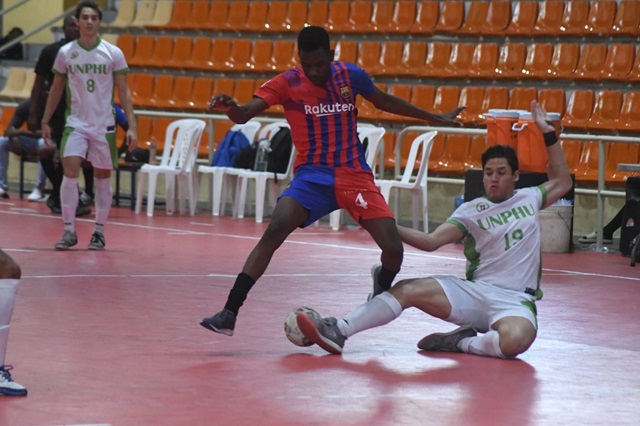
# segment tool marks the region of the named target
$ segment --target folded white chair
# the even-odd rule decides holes
[[[219,216],[221,211],[221,207],[226,197],[224,195],[224,184],[228,174],[233,175],[236,169],[231,167],[209,166],[201,165],[198,167],[199,181],[199,186],[204,175],[208,174],[212,175],[212,180],[211,184],[212,192],[212,216]],[[259,121],[251,120],[243,124],[236,124],[231,127],[230,131],[241,131],[252,144],[261,125]],[[221,212],[224,213],[223,207]]]
[[[266,199],[266,187],[269,182],[274,200],[279,194],[280,183],[289,181],[293,175],[293,165],[295,161],[296,150],[293,145],[291,151],[287,168],[284,173],[277,173],[266,171],[257,171],[245,169],[236,169],[237,178],[237,183],[233,215],[238,218],[243,218],[246,202],[247,188],[249,180],[255,180],[255,219],[256,223],[262,223],[264,214],[264,207]],[[282,127],[291,128],[284,120],[264,125],[258,136],[258,140],[268,139],[271,140],[278,132]]]
[[[173,214],[175,207],[175,183],[178,182],[178,192],[180,213],[184,214],[185,200],[184,191],[186,186],[189,193],[189,206],[190,214],[194,216],[197,199],[196,184],[194,171],[198,148],[206,124],[203,120],[193,119],[181,119],[170,123],[166,130],[163,154],[160,163],[156,165],[146,164],[141,167],[139,171],[140,176],[138,180],[135,212],[139,213],[142,207],[145,179],[148,175],[149,185],[147,199],[147,216],[153,216],[158,175],[164,174],[166,187],[166,210],[168,214]]]
[[[412,228],[418,229],[418,220],[420,216],[424,224],[424,231],[428,232],[427,172],[429,157],[434,139],[437,133],[436,130],[419,135],[413,140],[405,168],[399,180],[390,179],[386,180],[382,179],[377,181],[383,196],[390,205],[390,194],[392,189],[403,190],[409,190],[411,193],[412,205]],[[413,174],[417,161],[420,161],[417,173]],[[398,212],[396,211],[396,217],[398,217]],[[420,151],[420,158],[417,157]]]
[[[368,142],[366,152],[366,161],[375,176],[375,169],[382,145],[381,142],[386,131],[384,127],[377,127],[369,125],[358,125],[357,131],[360,141],[367,139]],[[343,209],[338,209],[329,214],[330,226],[332,230],[339,230],[341,223],[342,213]]]

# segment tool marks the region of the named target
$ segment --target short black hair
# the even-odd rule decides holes
[[[102,11],[98,4],[95,1],[91,0],[86,0],[82,1],[76,6],[75,13],[76,18],[79,19],[80,17],[81,12],[83,8],[90,8],[96,11],[99,17],[100,21],[102,21]]]
[[[488,160],[495,158],[505,158],[512,170],[512,172],[516,172],[519,168],[519,164],[516,152],[514,148],[508,145],[493,145],[486,149],[483,153],[481,158],[482,160],[482,164],[483,170]]]
[[[328,52],[331,50],[330,45],[330,38],[328,33],[324,28],[317,26],[308,26],[301,30],[298,36],[298,51],[311,52],[321,48]]]

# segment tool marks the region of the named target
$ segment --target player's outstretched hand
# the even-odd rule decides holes
[[[213,97],[209,102],[208,109],[210,111],[225,112],[238,105],[233,98],[226,94],[220,94]]]
[[[452,127],[461,127],[462,123],[455,121],[456,117],[460,114],[460,112],[466,108],[466,106],[461,106],[450,112],[441,114],[434,114],[435,118],[432,124],[447,126]]]
[[[531,109],[532,117],[537,126],[542,133],[545,133],[556,130],[555,129],[548,117],[547,113],[537,101],[533,100],[531,103]]]

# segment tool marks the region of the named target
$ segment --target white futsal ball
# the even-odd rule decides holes
[[[298,313],[303,312],[309,316],[321,319],[321,315],[312,309],[307,307],[298,307],[289,313],[284,323],[284,331],[287,339],[295,345],[303,347],[314,345],[300,330],[297,323],[296,317]]]

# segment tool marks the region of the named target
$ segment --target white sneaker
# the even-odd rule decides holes
[[[0,198],[9,198],[9,197],[8,193],[4,189],[0,187]]]
[[[43,197],[43,195],[38,188],[34,188],[32,192],[28,195],[27,200],[30,201],[40,201]]]
[[[589,244],[596,243],[597,241],[597,234],[595,231],[587,235],[583,236],[578,239],[578,242],[584,244]],[[603,238],[603,243],[606,244],[610,244],[614,241],[610,238]]]
[[[9,371],[14,367],[8,365],[0,367],[0,395],[17,396],[26,396],[28,392],[25,387],[17,383],[13,380]]]

